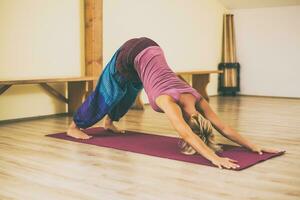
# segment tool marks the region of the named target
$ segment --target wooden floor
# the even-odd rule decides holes
[[[65,131],[71,120],[71,117],[56,117],[3,124],[0,125],[0,199],[41,200],[56,200],[61,199],[65,200],[122,199],[156,199],[178,199],[231,200],[235,199],[278,200],[300,199],[300,100],[294,99],[264,98],[252,97],[212,97],[210,103],[215,110],[223,120],[258,144],[287,150],[285,155],[262,163],[242,171],[238,172],[165,159],[83,144],[46,137],[46,134]],[[153,112],[147,105],[145,111],[131,111],[119,122],[119,126],[129,130],[135,130],[165,135],[176,136],[175,132],[164,115]],[[218,136],[218,141],[227,142],[222,137]]]

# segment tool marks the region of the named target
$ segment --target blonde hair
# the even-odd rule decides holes
[[[193,114],[187,122],[190,127],[195,134],[199,136],[205,144],[215,152],[217,151],[221,151],[221,147],[215,143],[215,137],[213,133],[213,130],[211,122],[205,118],[199,113],[197,114]],[[183,154],[192,155],[197,153],[195,149],[186,142],[185,141],[181,139],[179,142],[179,147],[181,151]]]

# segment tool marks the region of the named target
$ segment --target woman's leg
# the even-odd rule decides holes
[[[88,139],[92,138],[81,130],[90,127],[102,119],[104,116],[108,114],[111,104],[107,104],[106,98],[110,97],[106,97],[104,93],[98,88],[102,86],[99,83],[95,90],[85,101],[79,108],[76,112],[73,117],[73,121],[70,126],[67,132],[67,135],[79,139]],[[110,100],[111,103],[117,102],[120,100],[118,99],[113,99],[115,100]]]
[[[113,106],[109,106],[104,103],[103,95],[100,95],[99,90],[94,91],[78,110],[77,115],[81,115],[80,119],[84,118],[84,126],[89,125],[102,119],[106,115],[107,115],[104,122],[104,128],[112,131],[118,133],[124,133],[125,131],[118,129],[113,123],[113,121],[119,121],[119,119],[125,115],[133,104],[138,94],[142,90],[143,86],[141,82],[127,82],[122,90],[124,93],[120,97],[115,99],[112,103]],[[79,129],[73,121],[67,133],[71,137],[83,139],[90,139],[91,137]],[[118,90],[113,90],[116,92]]]
[[[143,87],[142,83],[140,82],[128,82],[126,85],[126,93],[124,96],[116,106],[111,110],[109,112],[104,123],[104,128],[110,130],[114,131],[113,132],[123,133],[126,131],[118,129],[113,123],[113,121],[119,121],[128,111],[131,108],[135,101],[139,93]]]
[[[86,139],[91,138],[81,130],[90,127],[99,121],[116,105],[117,105],[126,93],[127,92],[120,87],[120,77],[117,75],[115,67],[118,50],[113,56],[109,63],[106,66],[99,79],[95,90],[88,97],[78,109],[73,117],[73,121],[70,126],[67,132],[68,135],[75,138]]]
[[[79,128],[77,126],[73,120],[67,131],[67,135],[74,138],[79,139],[89,139],[93,136],[90,136],[85,133]]]
[[[113,122],[115,121],[111,119],[109,115],[108,114],[105,118],[103,125],[104,129],[107,130],[113,131],[115,133],[125,133],[125,130],[120,129],[116,126],[115,125]]]
[[[73,120],[67,132],[67,135],[79,139],[89,139],[92,138],[81,130],[90,127],[102,119],[109,111],[109,104],[106,103],[104,95],[96,88],[96,89],[85,101],[76,112],[73,117]]]

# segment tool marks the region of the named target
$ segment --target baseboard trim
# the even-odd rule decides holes
[[[12,119],[4,120],[0,120],[0,125],[3,124],[19,122],[32,120],[41,119],[52,117],[60,117],[71,116],[70,114],[66,113],[57,113],[59,114],[54,114],[39,116],[28,117],[22,118]],[[272,98],[279,99],[277,98],[285,99],[300,100],[300,97],[288,97],[272,96],[254,95],[241,94],[237,94],[236,96],[247,97],[265,98]],[[209,95],[209,97],[214,97],[221,96],[223,95],[215,94],[213,95]],[[144,103],[144,105],[149,105],[149,103]]]
[[[0,125],[3,124],[5,124],[19,122],[33,120],[42,119],[52,117],[57,117],[70,116],[70,114],[66,113],[57,113],[59,114],[54,114],[39,116],[28,117],[22,118],[12,119],[4,120],[0,120]]]
[[[257,95],[253,95],[241,94],[237,94],[237,96],[253,97],[262,98],[272,98],[279,99],[277,98],[285,99],[289,99],[300,100],[300,97],[291,97],[277,96],[271,96]]]

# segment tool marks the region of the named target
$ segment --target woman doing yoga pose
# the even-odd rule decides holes
[[[157,43],[150,39],[145,37],[132,39],[126,42],[119,48],[105,68],[99,79],[96,89],[92,93],[81,106],[74,115],[72,123],[66,133],[73,138],[88,139],[91,137],[83,132],[82,129],[87,128],[98,122],[105,116],[104,128],[115,132],[124,133],[113,125],[113,121],[118,121],[130,108],[134,102],[139,92],[144,88],[149,100],[151,106],[155,111],[165,113],[173,126],[179,134],[182,139],[179,145],[182,153],[189,154],[199,153],[214,164],[220,168],[239,168],[237,161],[227,158],[218,156],[215,152],[221,149],[214,142],[212,132],[212,126],[221,134],[232,141],[251,150],[260,154],[264,152],[276,153],[280,151],[270,149],[262,148],[254,144],[224,123],[218,118],[205,99],[193,88],[182,80],[171,70],[166,61],[163,51]]]

